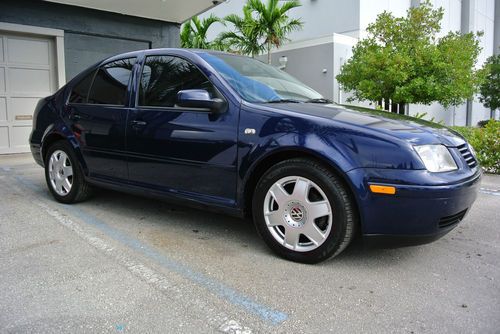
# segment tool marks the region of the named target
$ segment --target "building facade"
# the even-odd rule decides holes
[[[0,154],[24,152],[29,151],[28,140],[32,125],[32,114],[39,99],[51,94],[85,68],[107,57],[120,53],[142,49],[179,46],[179,28],[181,23],[189,18],[214,6],[211,0],[180,2],[175,0],[155,1],[151,0],[137,1],[122,0],[118,1],[64,0],[45,1],[33,0],[1,0],[0,5]]]
[[[291,11],[291,15],[301,18],[304,22],[303,29],[290,34],[290,42],[272,53],[272,63],[298,78],[324,95],[338,103],[345,103],[349,95],[341,90],[335,78],[344,62],[352,55],[351,48],[358,40],[366,36],[366,28],[382,11],[390,11],[396,16],[405,16],[408,8],[421,4],[419,0],[301,0],[302,6]],[[480,39],[481,52],[476,66],[480,67],[488,57],[500,51],[500,0],[432,0],[433,6],[444,8],[441,36],[451,31],[458,31],[464,33],[482,31],[483,35]],[[475,125],[478,121],[490,118],[490,110],[484,107],[476,98],[459,106],[446,109],[437,103],[430,105],[409,105],[407,112],[411,115],[426,113],[426,118],[431,118],[449,125]],[[239,14],[246,0],[229,0],[203,15],[215,14],[221,18],[231,13]],[[214,38],[221,30],[228,29],[221,25],[215,25],[209,32],[209,38]],[[369,105],[365,102],[357,102],[361,105]],[[499,118],[499,110],[494,117]],[[286,65],[282,65],[285,58]]]

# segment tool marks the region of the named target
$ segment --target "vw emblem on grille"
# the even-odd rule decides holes
[[[297,222],[302,220],[304,216],[303,210],[299,207],[293,207],[290,211],[290,215],[294,221],[298,221]]]

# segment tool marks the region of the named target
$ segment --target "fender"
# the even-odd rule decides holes
[[[80,146],[78,140],[75,138],[74,134],[66,125],[62,120],[58,120],[57,122],[50,125],[46,128],[42,137],[40,150],[43,158],[45,155],[46,151],[51,143],[55,142],[54,138],[61,138],[65,140],[70,143],[74,150],[74,152],[78,159],[78,163],[79,163],[83,170],[85,175],[88,175],[88,169],[82,154]]]
[[[289,143],[297,142],[295,133],[289,133],[282,136],[277,141],[274,137],[255,145],[241,159],[239,169],[238,192],[238,201],[245,212],[247,209],[247,198],[249,187],[254,187],[260,176],[266,170],[259,170],[263,163],[267,165],[267,161],[273,161],[275,157],[277,161],[301,156],[313,158],[325,164],[331,168],[345,181],[351,192],[356,188],[346,172],[355,168],[355,162],[351,160],[333,145],[329,146],[327,141],[320,138],[315,134],[309,134],[310,139],[304,141],[309,144],[302,146],[293,145]]]
[[[248,179],[249,175],[253,173],[256,167],[263,161],[268,159],[269,157],[287,152],[301,152],[306,156],[313,156],[318,160],[322,161],[334,168],[337,173],[344,174],[353,169],[356,168],[355,162],[351,160],[335,147],[327,145],[318,141],[314,148],[308,145],[304,146],[289,145],[289,138],[284,138],[289,136],[293,137],[293,134],[281,137],[277,142],[274,139],[273,142],[268,141],[253,147],[247,155],[242,158],[239,171],[243,180]]]

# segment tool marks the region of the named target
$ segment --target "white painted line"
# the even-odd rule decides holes
[[[187,265],[173,259],[164,254],[161,254],[153,248],[141,242],[135,238],[129,236],[110,226],[101,220],[81,210],[78,206],[66,205],[64,209],[87,225],[95,227],[112,239],[134,250],[159,264],[163,267],[182,276],[184,278],[206,289],[214,294],[236,306],[240,307],[244,310],[257,316],[263,320],[273,325],[279,325],[288,319],[288,314],[271,308],[258,302],[221,282],[191,268]],[[41,192],[40,187],[27,180],[19,175],[13,176],[20,183],[36,192]]]
[[[186,298],[192,291],[187,292],[185,289],[190,287],[182,284],[175,284],[162,274],[151,267],[129,257],[123,251],[112,246],[103,239],[96,236],[89,232],[78,223],[62,212],[52,208],[47,204],[39,200],[39,198],[33,198],[32,203],[39,207],[47,214],[52,217],[59,223],[73,232],[79,237],[102,253],[127,269],[128,271],[141,280],[152,286],[169,298],[177,300],[179,305],[183,308],[185,314],[192,314],[195,312],[200,316],[206,319],[207,327],[217,331],[234,334],[238,333],[245,334],[251,334],[252,330],[248,327],[242,325],[224,312],[217,311],[203,299],[190,297]],[[41,189],[36,185],[19,176],[15,176],[16,180],[36,193],[40,193]],[[25,193],[17,184],[9,185],[17,188],[20,193]]]
[[[128,257],[101,239],[84,230],[80,225],[64,214],[57,210],[53,209],[41,201],[36,200],[33,202],[57,221],[75,233],[89,244],[107,255],[126,268],[127,270],[147,283],[164,292],[168,292],[168,297],[174,295],[175,298],[181,300],[185,304],[185,293],[173,284],[163,275],[145,264],[133,260]],[[225,333],[244,334],[251,334],[252,330],[248,327],[242,325],[235,320],[231,320],[227,315],[222,313],[212,316],[208,319],[211,327],[216,328]],[[207,305],[202,305],[202,309],[207,309]],[[191,313],[193,308],[186,306]]]

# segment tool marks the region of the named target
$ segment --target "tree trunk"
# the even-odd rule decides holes
[[[268,64],[271,64],[271,40],[269,39],[267,43],[268,55]]]
[[[398,105],[399,109],[399,114],[404,115],[405,115],[405,103],[401,102],[403,103],[399,103],[399,107]]]
[[[398,111],[398,104],[393,102],[391,105],[391,112],[393,113],[397,113]]]
[[[385,98],[384,101],[384,110],[389,111],[389,99]]]
[[[382,108],[383,101],[382,103],[382,101],[384,100],[380,99],[377,101],[377,106],[381,108]]]

